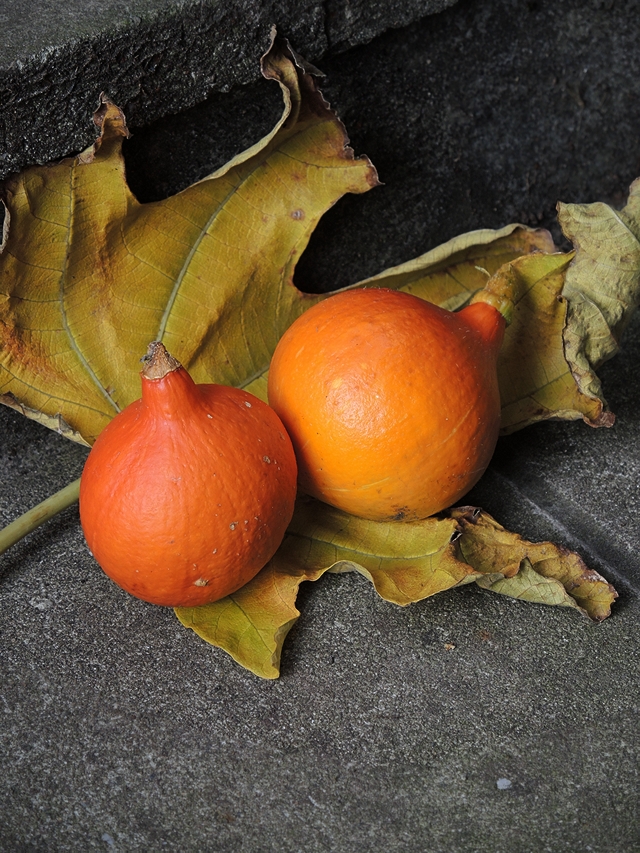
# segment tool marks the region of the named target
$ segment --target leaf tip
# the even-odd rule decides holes
[[[84,165],[90,164],[94,159],[102,144],[107,140],[125,138],[129,138],[130,134],[128,129],[124,112],[110,98],[106,93],[102,92],[99,99],[100,105],[93,115],[93,122],[99,131],[99,135],[93,145],[79,154],[77,158],[78,162]]]
[[[99,97],[100,105],[93,115],[94,124],[104,134],[105,127],[109,125],[115,125],[120,131],[120,135],[124,136],[128,138],[130,134],[127,127],[125,115],[121,108],[117,106],[105,92],[102,92]]]
[[[602,427],[609,428],[615,424],[616,418],[615,414],[611,411],[603,409],[595,418],[589,418],[586,414],[582,417],[588,425],[594,428],[598,428]]]

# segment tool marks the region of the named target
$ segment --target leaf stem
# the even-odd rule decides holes
[[[67,486],[28,511],[0,531],[0,555],[38,527],[79,500],[80,477]]]
[[[517,272],[510,262],[499,269],[494,275],[490,277],[483,289],[476,292],[470,301],[471,304],[478,302],[485,302],[493,306],[504,318],[508,326],[511,322],[513,314],[517,280]]]

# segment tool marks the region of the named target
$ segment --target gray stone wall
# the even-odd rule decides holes
[[[307,57],[319,58],[328,51],[337,51],[368,41],[388,28],[401,26],[451,5],[456,0],[410,0],[372,5],[358,0],[286,0],[201,0],[195,3],[172,0],[94,0],[88,3],[83,0],[35,0],[27,5],[4,2],[0,9],[0,179],[30,163],[47,162],[83,148],[91,142],[93,131],[90,118],[102,90],[125,108],[131,122],[142,125],[200,102],[211,94],[255,81],[259,75],[259,58],[268,46],[271,26],[277,25]]]

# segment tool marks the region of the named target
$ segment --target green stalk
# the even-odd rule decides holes
[[[79,500],[80,477],[78,479],[25,513],[0,531],[0,555],[38,527]]]
[[[500,268],[487,282],[482,290],[476,291],[469,303],[485,302],[493,306],[504,318],[508,326],[511,322],[514,308],[514,295],[517,291],[518,271],[509,263]]]

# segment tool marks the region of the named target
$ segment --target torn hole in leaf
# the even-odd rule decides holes
[[[158,201],[172,196],[214,172],[269,133],[278,120],[282,110],[282,98],[277,86],[273,86],[270,81],[260,79],[226,93],[214,93],[203,102],[174,116],[170,116],[143,127],[131,127],[131,136],[123,145],[128,183],[136,198],[142,203]]]

